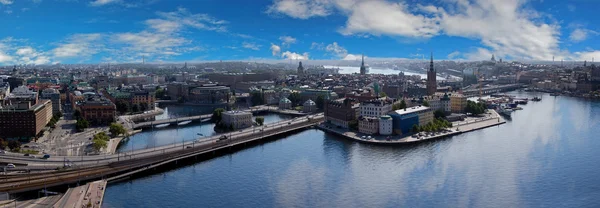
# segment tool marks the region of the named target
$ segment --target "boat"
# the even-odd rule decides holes
[[[511,117],[511,115],[512,109],[506,108],[503,106],[498,106],[496,109],[497,112],[501,115],[507,117]]]
[[[540,101],[541,101],[541,98],[539,97],[535,97],[531,100],[533,101],[537,101],[535,102]]]
[[[155,126],[155,128],[161,128],[166,127],[170,125],[171,124],[168,123],[164,124],[160,124]]]
[[[191,123],[191,120],[187,121],[184,121],[177,124],[178,125],[185,125]]]

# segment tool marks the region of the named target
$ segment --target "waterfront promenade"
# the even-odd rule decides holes
[[[468,132],[493,126],[504,124],[506,122],[495,110],[488,110],[488,113],[481,117],[469,118],[467,120],[458,122],[453,122],[453,127],[440,132],[430,133],[415,134],[404,136],[377,136],[362,134],[352,130],[338,128],[334,125],[329,125],[325,123],[318,125],[319,128],[327,132],[333,133],[362,143],[381,144],[388,145],[413,143],[436,139]]]

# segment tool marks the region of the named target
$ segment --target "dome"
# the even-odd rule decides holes
[[[283,103],[291,103],[291,101],[287,98],[283,97],[285,98],[280,99],[280,101],[278,102]]]
[[[309,106],[316,105],[316,103],[310,99],[304,102],[304,106]]]

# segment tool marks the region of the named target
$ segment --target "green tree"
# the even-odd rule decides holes
[[[83,118],[79,119],[78,119],[76,123],[76,129],[80,132],[84,130],[84,129],[89,127],[89,122]]]
[[[424,100],[422,105],[428,107],[430,106],[429,102],[426,100]]]
[[[295,92],[291,93],[288,97],[288,99],[292,102],[292,106],[295,107],[299,104],[300,101],[301,103],[301,98],[299,93],[298,92]]]
[[[411,131],[413,132],[411,133],[418,133],[420,130],[419,126],[416,124],[415,123],[412,127]]]
[[[109,129],[109,131],[113,137],[118,136],[127,132],[126,130],[121,124],[117,123],[111,123]]]
[[[73,116],[77,119],[81,117],[81,111],[78,109],[77,108],[73,114]]]
[[[401,101],[401,102],[397,104],[395,104],[392,106],[393,110],[398,110],[407,108],[407,105],[404,99],[402,100]]]
[[[180,103],[184,103],[185,101],[186,100],[182,97],[178,97],[177,102]]]
[[[20,149],[21,145],[22,144],[18,141],[14,140],[10,141],[9,140],[7,147],[8,145],[8,148],[12,151],[18,151]]]
[[[162,99],[165,95],[165,90],[160,88],[157,85],[157,88],[155,92],[155,97],[158,99]]]
[[[261,126],[264,124],[264,117],[256,117],[255,120],[258,125]]]
[[[140,105],[139,104],[136,104],[132,105],[132,112],[135,112],[133,113],[138,112],[140,111]]]
[[[214,110],[212,115],[211,117],[211,121],[214,123],[219,123],[221,121],[222,117],[222,113],[225,112],[225,109],[221,108],[218,108]]]
[[[436,119],[439,118],[446,118],[446,115],[444,111],[439,109],[435,111],[434,112],[434,116]]]
[[[318,96],[315,102],[317,108],[320,109],[324,109],[324,106],[325,100],[323,95],[318,95]]]
[[[379,95],[381,97],[387,97],[387,94],[384,92],[380,92]]]
[[[122,100],[117,100],[115,104],[116,108],[116,110],[122,114],[123,114],[129,111],[129,103],[126,102]]]
[[[142,103],[140,106],[140,111],[144,111],[148,110],[148,104],[146,103]]]
[[[92,145],[93,147],[96,151],[100,151],[102,148],[106,148],[107,146],[107,141],[100,139],[96,139],[95,137],[92,141]]]
[[[0,150],[3,150],[8,146],[8,142],[1,138],[0,139]]]
[[[484,113],[486,108],[484,103],[478,103],[471,101],[467,101],[467,105],[465,108],[465,112],[470,113],[473,115],[478,115]]]

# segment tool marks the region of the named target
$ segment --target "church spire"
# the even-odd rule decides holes
[[[432,71],[434,71],[433,60],[433,54],[431,51],[430,62],[430,71],[434,72]]]

